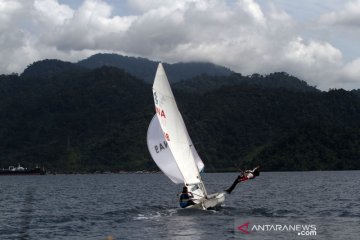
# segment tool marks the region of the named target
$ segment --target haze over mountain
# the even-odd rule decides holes
[[[0,168],[19,163],[29,167],[39,164],[50,170],[72,172],[86,171],[151,170],[157,169],[148,152],[146,144],[146,133],[148,125],[154,113],[151,86],[145,78],[150,76],[150,69],[154,67],[151,78],[155,75],[156,63],[149,60],[100,54],[78,63],[63,62],[58,60],[45,60],[32,64],[20,75],[0,75],[0,152]],[[248,167],[261,163],[265,170],[315,170],[360,169],[360,99],[359,90],[347,91],[341,89],[322,92],[300,80],[285,73],[274,73],[264,76],[256,74],[249,76],[243,76],[212,64],[202,63],[186,63],[180,64],[164,65],[166,72],[173,67],[173,74],[179,72],[191,78],[174,83],[174,93],[194,143],[206,166],[206,171],[225,171]],[[110,65],[110,59],[122,59]],[[206,66],[201,70],[194,71],[200,66]],[[121,66],[125,69],[108,65]],[[101,66],[101,60],[106,66]],[[138,69],[137,76],[133,76]]]

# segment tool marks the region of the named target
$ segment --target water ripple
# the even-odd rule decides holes
[[[264,173],[257,179],[243,183],[227,198],[223,208],[209,211],[179,208],[177,195],[181,190],[181,186],[175,186],[161,174],[129,174],[30,176],[2,177],[0,193],[0,240],[21,239],[106,239],[109,235],[114,239],[141,239],[145,237],[152,239],[232,239],[238,234],[234,227],[236,220],[245,221],[250,218],[261,219],[270,224],[277,221],[290,224],[301,223],[313,223],[319,226],[319,239],[327,239],[320,236],[336,236],[340,232],[349,235],[339,236],[338,239],[356,239],[359,234],[354,226],[358,226],[360,214],[360,195],[357,184],[360,180],[359,170],[349,172],[320,172]],[[222,174],[205,174],[204,178],[210,193],[229,186],[237,174],[233,173]],[[287,239],[279,235],[277,239]]]

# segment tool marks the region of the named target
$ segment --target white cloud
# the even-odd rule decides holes
[[[356,1],[349,2],[341,9],[337,11],[332,11],[328,13],[324,14],[320,17],[320,22],[323,23],[331,25],[332,24],[336,24],[346,26],[353,26],[360,27],[360,0],[356,0]]]
[[[112,40],[120,40],[117,38],[123,34],[128,28],[132,22],[137,17],[132,17],[130,16],[126,17],[112,16],[112,7],[103,1],[93,0],[86,0],[74,13],[72,17],[68,19],[61,25],[49,30],[43,34],[42,39],[43,42],[49,45],[55,46],[62,51],[69,51],[74,50],[78,51],[91,49],[92,50],[100,49],[110,50],[114,47]]]
[[[316,85],[320,88],[326,90],[332,86],[336,80],[336,71],[340,71],[342,64],[342,53],[330,44],[326,42],[313,41],[305,42],[302,38],[298,37],[287,44],[283,49],[283,66],[287,67],[289,71],[314,85]]]
[[[19,2],[11,1],[0,1],[0,33],[3,34],[5,30],[7,30],[10,25],[11,21],[20,11],[22,7],[22,6]]]
[[[354,82],[359,82],[360,80],[360,58],[358,58],[346,64],[343,68],[343,73],[345,77],[345,79],[347,79],[351,82],[356,81]]]
[[[26,66],[34,61],[46,58],[58,58],[64,60],[78,60],[97,52],[116,52],[121,54],[141,56],[169,62],[188,61],[208,61],[229,67],[235,71],[245,74],[260,73],[264,74],[276,71],[285,71],[307,81],[312,85],[316,85],[323,89],[342,86],[348,88],[359,88],[359,61],[344,62],[343,53],[332,44],[319,36],[313,39],[302,35],[304,24],[300,24],[290,15],[274,3],[269,3],[265,7],[254,0],[239,0],[235,2],[223,0],[169,0],[165,1],[153,0],[144,1],[136,0],[128,1],[129,6],[136,10],[137,15],[117,16],[110,2],[102,0],[86,0],[75,8],[64,4],[60,4],[58,0],[0,1],[0,20],[5,23],[0,25],[0,55],[8,57],[0,59],[0,72],[5,73],[22,71]],[[331,14],[322,16],[322,21]],[[349,3],[343,11],[349,8]],[[358,4],[359,0],[351,4]]]
[[[313,66],[317,66],[322,67],[323,64],[327,64],[329,65],[342,63],[341,62],[342,55],[340,51],[329,44],[330,43],[322,42],[311,41],[306,44],[302,38],[298,37],[298,38],[290,42],[285,48],[284,54],[285,58],[292,62],[296,62],[309,67]]]
[[[261,25],[265,25],[266,24],[266,20],[264,15],[259,5],[253,0],[239,0],[238,3],[241,9],[242,9],[257,23]]]
[[[34,3],[34,9],[37,16],[37,20],[42,21],[44,25],[45,24],[51,25],[50,26],[50,27],[64,24],[65,21],[73,17],[74,12],[70,7],[66,5],[60,4],[55,0],[35,0]]]

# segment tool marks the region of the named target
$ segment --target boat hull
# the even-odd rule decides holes
[[[209,195],[208,196],[206,199],[203,199],[199,200],[200,202],[194,205],[192,205],[186,208],[198,209],[202,209],[203,210],[220,207],[221,205],[225,200],[225,193],[223,192],[221,193],[217,193]]]

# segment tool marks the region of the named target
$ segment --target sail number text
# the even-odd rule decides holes
[[[156,113],[161,117],[166,118],[166,116],[164,110],[161,109],[157,107],[155,107]]]

